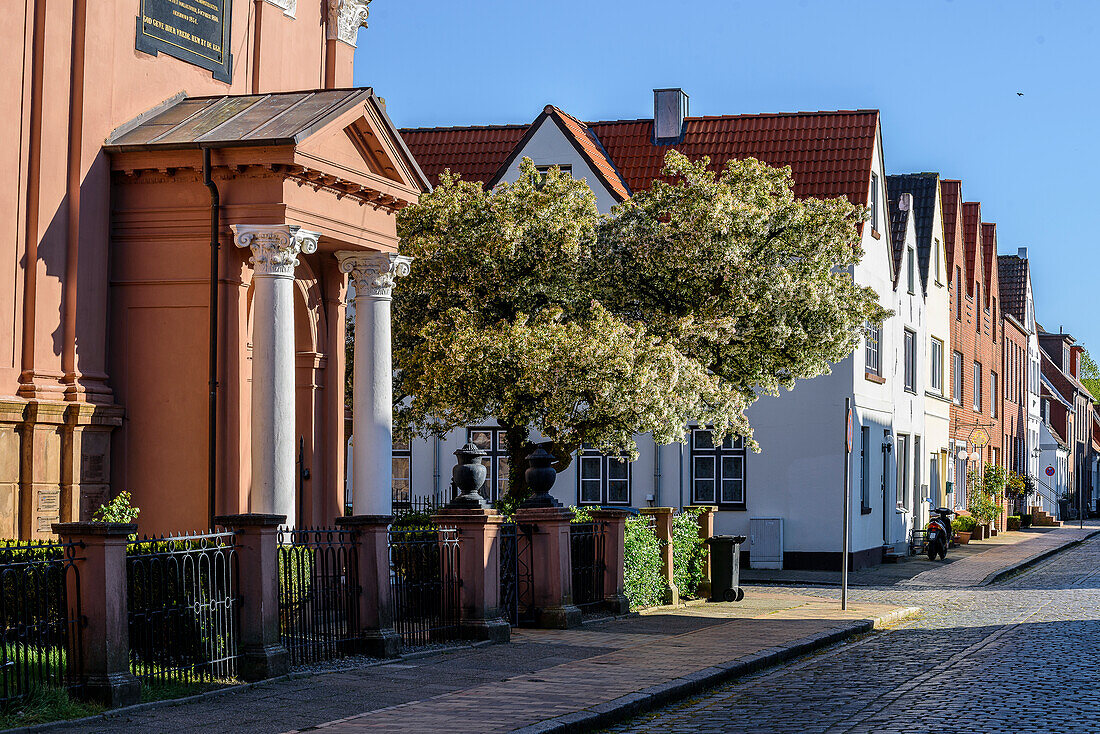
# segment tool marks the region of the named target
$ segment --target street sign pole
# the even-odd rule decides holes
[[[850,540],[850,456],[852,448],[853,430],[853,423],[850,397],[845,399],[846,431],[844,461],[843,514],[842,528],[843,526],[841,609],[847,611],[849,550]]]

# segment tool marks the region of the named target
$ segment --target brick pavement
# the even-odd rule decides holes
[[[752,590],[741,604],[707,604],[588,624],[576,630],[516,630],[511,644],[449,650],[419,658],[289,680],[274,681],[204,699],[116,713],[91,721],[72,722],[54,729],[94,734],[110,732],[270,732],[313,729],[341,732],[381,729],[404,732],[438,729],[459,732],[506,731],[603,704],[625,696],[643,699],[642,689],[674,691],[676,679],[698,681],[697,691],[711,675],[727,680],[737,671],[737,659],[752,661],[753,668],[776,662],[784,650],[796,655],[802,645],[818,647],[828,643],[827,636],[845,637],[869,629],[869,620],[891,614],[897,606],[872,603],[854,605],[843,614],[835,601],[784,590]]]
[[[889,587],[853,590],[852,597],[862,602],[921,604],[925,612],[918,618],[892,627],[889,631],[833,647],[825,652],[756,674],[609,729],[620,734],[663,734],[667,732],[751,731],[763,734],[852,732],[860,734],[994,732],[1100,732],[1100,644],[1100,538],[1094,538],[1044,561],[999,584],[975,588]],[[836,589],[815,589],[807,593],[826,599],[836,598]]]

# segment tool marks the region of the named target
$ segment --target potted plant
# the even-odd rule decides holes
[[[960,515],[952,521],[952,526],[955,536],[955,542],[960,545],[964,545],[970,542],[972,532],[977,524],[971,516]]]
[[[970,534],[974,533],[974,529],[977,524],[972,517],[965,515],[960,515],[952,520],[952,529],[955,530],[955,542],[962,547],[970,543]]]

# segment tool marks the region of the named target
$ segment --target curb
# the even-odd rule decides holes
[[[583,710],[546,720],[514,730],[513,734],[560,734],[589,731],[611,725],[680,700],[702,691],[824,648],[917,615],[921,610],[917,607],[903,607],[879,617],[850,622],[826,632],[797,640],[787,645],[766,649],[736,660],[699,670],[681,677],[640,690]]]
[[[988,586],[1015,575],[1032,566],[1063,551],[1076,546],[1095,536],[1100,534],[1100,529],[1094,529],[1085,536],[1074,539],[1056,547],[1051,548],[1023,560],[1012,566],[991,573],[976,586],[980,587]]]

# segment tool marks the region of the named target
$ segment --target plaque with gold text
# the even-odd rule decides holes
[[[230,26],[230,11],[233,0],[140,0],[140,14],[137,19],[136,49],[154,55],[161,52],[211,71],[215,79],[227,82],[231,81]]]

